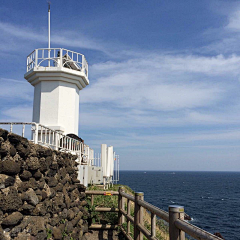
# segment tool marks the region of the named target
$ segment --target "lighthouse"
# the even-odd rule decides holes
[[[27,69],[24,77],[34,88],[33,114],[32,118],[33,122],[39,123],[64,134],[73,134],[78,135],[79,113],[79,92],[89,84],[88,75],[88,64],[84,55],[79,53],[62,48],[50,48],[50,6],[49,4],[48,17],[48,48],[35,49],[35,50],[27,56]]]

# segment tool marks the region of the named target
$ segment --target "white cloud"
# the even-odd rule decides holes
[[[32,106],[23,106],[19,105],[19,106],[14,107],[4,110],[1,115],[5,115],[3,116],[2,116],[0,121],[3,122],[31,122],[32,120]]]
[[[0,97],[1,101],[5,100],[10,101],[15,101],[17,105],[17,103],[16,99],[21,100],[33,101],[33,87],[25,80],[20,80],[5,78],[0,78],[0,87],[1,85]]]
[[[180,56],[156,55],[154,56],[148,56],[144,59],[132,59],[120,62],[108,62],[93,65],[89,70],[95,73],[93,77],[98,81],[92,82],[88,88],[84,89],[81,93],[81,103],[108,103],[117,107],[124,108],[144,109],[160,111],[173,111],[186,108],[188,109],[200,107],[208,107],[218,103],[224,96],[226,90],[221,86],[220,80],[218,85],[213,81],[209,80],[211,76],[217,77],[220,79],[224,78],[225,82],[230,77],[234,80],[236,73],[235,69],[239,72],[237,65],[240,64],[240,57],[234,56],[227,58],[220,56],[214,57]],[[228,74],[228,78],[225,78],[224,74]]]
[[[239,31],[240,29],[240,10],[238,9],[236,10],[230,14],[226,28],[231,30],[234,31]]]
[[[141,132],[127,131],[122,131],[117,132],[117,137],[110,133],[108,134],[104,134],[100,133],[91,135],[90,144],[99,147],[101,143],[105,143],[110,144],[118,148],[127,148],[131,149],[138,148],[144,145],[144,147],[146,150],[150,148],[187,148],[210,148],[215,149],[220,147],[229,148],[238,146],[240,145],[235,143],[240,140],[240,130],[238,127],[237,129],[223,130],[210,130],[206,131],[198,130],[193,130],[190,132],[185,132],[171,133],[167,132],[163,133],[157,131],[151,134],[147,133],[145,134]],[[233,146],[232,142],[235,142]]]
[[[0,38],[3,43],[0,49],[3,50],[16,50],[16,47],[20,47],[19,41],[24,41],[24,43],[32,41],[37,42],[47,43],[48,40],[47,35],[47,31],[41,31],[34,29],[26,27],[14,25],[8,23],[0,22],[0,28],[1,34]],[[51,32],[51,42],[57,44],[74,47],[90,49],[97,50],[105,52],[107,48],[99,41],[92,38],[88,38],[81,33],[76,33],[75,31],[63,30],[60,32]],[[9,45],[9,39],[11,40]],[[64,36],[63,34],[64,31]]]

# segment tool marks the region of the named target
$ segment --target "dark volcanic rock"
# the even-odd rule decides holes
[[[11,239],[20,240],[40,240],[47,239],[47,229],[52,230],[52,239],[81,239],[83,234],[87,229],[82,218],[89,215],[83,206],[85,205],[85,187],[79,183],[77,178],[75,157],[70,154],[52,150],[29,142],[26,139],[14,134],[9,134],[7,131],[0,129],[0,240],[7,240]],[[63,237],[64,231],[68,236]]]
[[[40,158],[39,161],[40,167],[40,171],[43,173],[48,170],[48,166],[49,167],[46,162],[46,159],[44,158]]]
[[[62,239],[62,233],[60,229],[55,227],[53,229],[53,233],[52,231],[54,239],[58,240]]]
[[[49,187],[56,187],[58,183],[57,179],[55,177],[51,177],[48,179],[48,183]]]
[[[73,174],[75,171],[72,167],[67,167],[66,170],[69,175]]]
[[[73,231],[73,224],[71,222],[67,222],[66,227],[65,226],[66,233],[69,233]]]
[[[24,138],[21,137],[21,136],[11,133],[8,135],[9,142],[16,146],[17,145],[22,142]]]
[[[11,229],[10,236],[13,238],[18,236],[18,232],[19,234],[22,230],[22,227],[20,226],[15,226],[12,230]]]
[[[20,163],[18,163],[14,161],[9,159],[9,160],[2,161],[1,164],[1,172],[7,174],[11,175],[15,175],[19,173],[20,171]]]
[[[30,215],[35,208],[35,207],[29,204],[25,203],[22,207],[22,213],[26,215]]]
[[[0,194],[0,206],[1,210],[5,211],[5,212],[9,211],[10,212],[18,210],[22,205],[22,201],[20,197],[17,192],[17,191],[14,187],[10,187],[6,189],[9,190],[4,194]]]
[[[20,173],[20,178],[23,180],[29,180],[32,176],[31,172],[30,172],[26,170],[25,169],[21,175]]]
[[[47,210],[45,205],[42,203],[39,204],[38,203],[33,211],[32,210],[33,215],[39,215],[43,216],[47,214]]]
[[[59,183],[58,183],[56,187],[54,189],[55,191],[60,192],[63,190],[63,184]]]
[[[41,179],[42,175],[42,174],[39,170],[35,173],[34,173],[33,177],[37,180]]]
[[[66,208],[64,209],[63,210],[60,214],[61,219],[66,219],[68,214],[68,210]]]
[[[26,165],[27,165],[29,170],[38,170],[40,168],[40,164],[38,158],[36,157],[31,157],[26,160]]]
[[[69,209],[71,210],[68,210],[67,217],[67,219],[71,221],[75,216],[75,212],[74,214],[73,210]]]
[[[27,224],[26,228],[27,232],[29,232],[34,236],[35,236],[39,233],[43,232],[45,234],[45,238],[47,236],[46,232],[46,228],[45,224],[47,221],[48,220],[43,217],[33,216],[30,217],[26,220],[28,224]],[[44,237],[43,239],[45,239]]]
[[[3,220],[2,225],[6,226],[10,226],[18,224],[23,218],[23,215],[22,214],[18,212],[15,212],[13,213],[8,216]]]
[[[3,142],[1,145],[0,150],[0,154],[1,158],[3,158],[8,155],[8,152],[10,152],[10,147],[7,143]]]
[[[76,226],[80,219],[82,218],[83,214],[82,212],[79,212],[75,218],[71,221],[74,227],[75,226]]]
[[[56,170],[58,169],[58,164],[56,163],[52,163],[50,166],[51,169]]]
[[[15,147],[18,153],[21,157],[25,159],[26,157],[30,152],[30,148],[29,143],[27,139],[15,134],[9,134],[8,137],[10,143],[12,143]]]
[[[4,174],[0,174],[0,189],[6,188],[10,186],[13,186],[15,182],[15,178]]]
[[[26,193],[28,197],[27,200],[28,203],[34,206],[36,206],[39,202],[39,200],[36,194],[32,188],[30,188]]]
[[[29,183],[30,187],[34,189],[35,191],[38,187],[38,184],[36,180],[34,178],[30,178],[29,181]]]
[[[30,188],[31,187],[29,182],[28,181],[26,182],[22,182],[18,188],[19,193],[20,192],[24,192],[28,190],[28,188]]]
[[[46,191],[44,189],[42,192],[42,200],[46,199],[47,197],[48,196]]]
[[[59,224],[60,220],[61,220],[57,214],[56,216],[52,217],[50,221],[51,226],[53,226],[53,227]]]
[[[12,144],[10,147],[10,156],[14,157],[15,156],[17,151],[16,150],[14,146]]]
[[[188,214],[184,213],[184,220],[186,220],[191,221],[192,219]]]
[[[214,234],[214,235],[222,239],[224,239],[222,235],[220,234],[222,233],[217,232],[215,233]]]
[[[8,134],[8,133],[9,132],[3,129],[0,129],[0,137],[2,137],[6,142]]]
[[[16,148],[17,151],[20,156],[24,159],[26,159],[26,158],[30,152],[30,148],[28,142],[26,143],[22,143],[17,145]]]
[[[38,152],[38,153],[40,157],[44,157],[44,158],[52,156],[52,150],[43,148],[44,149],[40,149]]]
[[[47,176],[50,177],[54,177],[56,175],[57,171],[58,170],[49,169],[47,173]]]

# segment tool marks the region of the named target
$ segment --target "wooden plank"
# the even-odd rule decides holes
[[[118,229],[118,225],[103,224],[91,224],[89,227],[89,229],[96,229],[111,230],[109,229],[113,230]]]
[[[121,192],[121,196],[122,196],[134,202],[135,200],[134,196],[131,195],[124,192]]]
[[[220,240],[222,239],[208,232],[193,225],[183,220],[179,219],[178,219],[176,220],[175,221],[175,225],[178,229],[182,230],[188,234],[196,239],[214,240]]]
[[[126,211],[120,210],[120,211],[130,222],[134,223],[134,217],[132,217],[132,216],[127,214]]]
[[[167,222],[169,222],[169,214],[166,212],[154,206],[147,202],[140,200],[138,200],[138,204],[151,212],[155,214],[159,217]]]
[[[114,195],[118,195],[120,194],[116,191],[98,191],[92,190],[88,190],[84,192],[88,195],[105,195],[109,193],[109,194]]]
[[[117,208],[113,208],[115,207],[111,208],[101,207],[97,207],[96,206],[95,211],[100,212],[117,212],[120,210]]]
[[[156,215],[152,213],[151,214],[151,236],[154,237],[156,236]],[[183,237],[182,239],[184,239]]]
[[[148,240],[159,240],[155,237],[152,237],[150,232],[141,224],[138,224],[137,227],[145,236]]]
[[[130,234],[128,234],[122,226],[120,228],[122,233],[124,234],[125,238],[127,238],[129,240],[133,240],[133,239]]]
[[[129,199],[127,199],[127,216],[131,216],[131,203]],[[130,234],[130,227],[131,223],[129,219],[126,217],[127,219],[127,234]]]

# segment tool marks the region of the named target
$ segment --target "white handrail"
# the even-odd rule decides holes
[[[83,149],[83,143],[80,141],[76,139],[70,137],[60,132],[38,123],[32,122],[0,122],[0,125],[9,125],[10,127],[10,133],[14,132],[13,131],[13,126],[16,125],[22,125],[22,136],[23,138],[26,134],[25,133],[26,129],[26,125],[30,125],[31,127],[32,134],[30,140],[36,144],[45,145],[43,146],[48,146],[56,150],[59,150],[69,152],[75,154],[77,154],[80,159],[81,160],[82,160],[82,156],[84,153],[80,150]]]
[[[9,125],[10,134],[14,132],[14,126],[17,125],[22,126],[21,133],[22,137],[30,136],[30,132],[26,135],[26,126],[31,127],[31,134],[30,141],[37,144],[49,147],[55,150],[58,150],[78,155],[78,160],[81,165],[97,166],[100,167],[102,166],[100,154],[94,157],[94,153],[90,154],[90,150],[89,146],[78,140],[70,137],[56,130],[50,128],[41,124],[33,122],[0,122],[0,125]],[[116,159],[114,169],[114,175],[112,179],[115,183],[119,181],[119,155],[115,155]]]
[[[62,48],[38,48],[40,49],[36,49],[27,56],[27,72],[31,71],[34,67],[58,67],[62,68],[64,67],[83,72],[88,78],[88,63],[84,55],[80,53]]]

